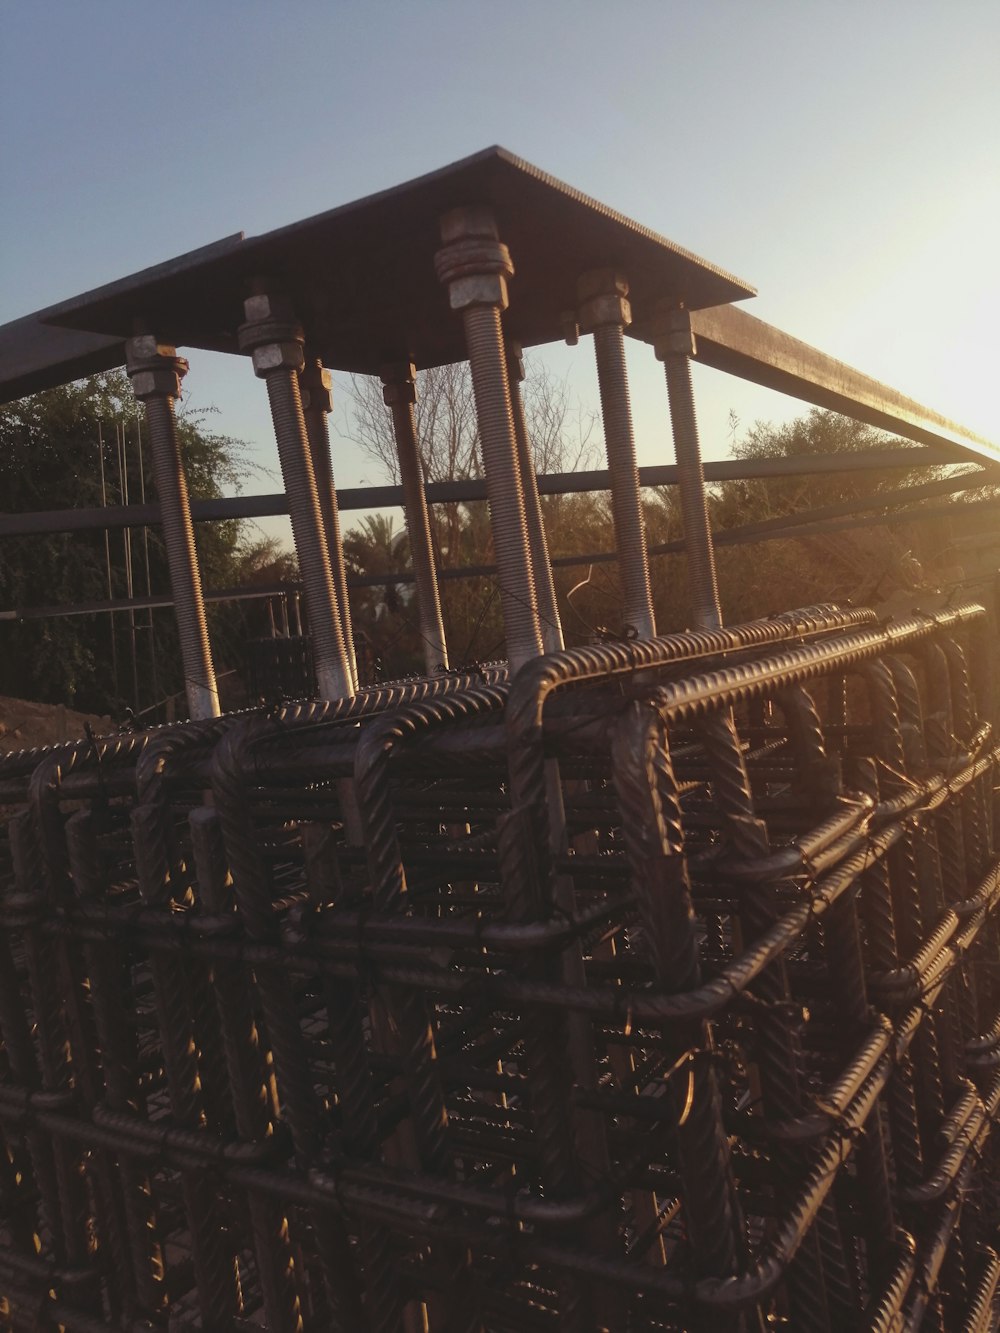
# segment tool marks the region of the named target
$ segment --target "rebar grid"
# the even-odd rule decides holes
[[[2,763],[8,817],[0,850],[0,1125],[5,1151],[0,1282],[11,1327],[137,1327],[560,1330],[755,1330],[767,1319],[800,1328],[989,1328],[997,1290],[992,1122],[1000,1110],[1000,1029],[993,930],[1000,876],[983,820],[1000,752],[969,685],[980,608],[956,606],[879,625],[868,614],[813,607],[770,622],[546,655],[509,682],[502,670],[380,687],[346,699],[72,745]],[[581,1080],[568,1037],[574,1014],[588,1024],[595,1077]]]

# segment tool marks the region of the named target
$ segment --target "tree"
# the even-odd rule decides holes
[[[156,499],[145,429],[124,372],[114,371],[26,398],[0,409],[0,487],[9,511],[87,507],[138,501],[143,485],[147,500]],[[44,618],[4,625],[4,651],[0,666],[0,692],[119,715],[133,698],[132,647],[140,708],[180,689],[182,682],[173,612],[163,611]],[[5,539],[0,567],[0,606],[13,610],[41,606],[64,606],[127,596],[130,581],[135,595],[170,593],[166,556],[158,528],[133,533],[96,531]],[[179,413],[179,435],[192,496],[217,497],[225,487],[237,487],[249,468],[244,444],[210,429],[206,413]],[[238,521],[198,525],[197,542],[205,587],[237,584],[262,556]],[[238,660],[243,616],[233,607],[210,607],[210,627],[219,670]]]
[[[946,572],[938,563],[947,540],[940,520],[923,523],[889,523],[735,547],[719,547],[718,558],[724,605],[728,618],[742,619],[820,600],[848,600],[861,604],[877,603],[898,589],[909,589]],[[859,505],[900,489],[944,477],[948,468],[890,468],[727,482],[713,489],[710,501],[713,528],[720,530],[831,505]],[[868,452],[898,447],[904,460],[909,444],[867,425],[832,412],[815,409],[783,426],[757,422],[733,447],[734,456],[749,460]],[[940,496],[915,503],[940,504]]]
[[[481,477],[482,460],[471,378],[466,365],[451,365],[420,372],[417,378],[416,431],[425,479],[432,482]],[[522,390],[527,427],[537,473],[572,471],[593,461],[595,415],[573,403],[566,383],[531,363]],[[503,653],[503,626],[494,579],[485,578],[443,579],[440,591],[453,664],[486,659]],[[384,673],[395,674],[418,669],[421,658],[419,635],[407,585],[394,586],[391,596],[358,589],[352,596],[352,611]],[[444,569],[490,563],[494,557],[486,503],[434,505],[430,513],[438,563]],[[386,480],[399,482],[398,462],[392,424],[378,380],[355,376],[349,382],[352,422],[351,438],[370,457]],[[352,572],[369,574],[402,571],[406,566],[406,539],[397,540],[388,552],[383,529],[366,520],[345,536],[345,553]],[[587,495],[543,498],[543,508],[553,554],[559,553],[565,542],[577,542],[584,516],[602,526],[607,520],[607,507]],[[568,589],[578,579],[572,570],[558,576]]]

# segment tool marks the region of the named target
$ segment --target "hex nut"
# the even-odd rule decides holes
[[[412,404],[416,402],[416,385],[411,381],[390,381],[383,384],[382,394],[385,405],[389,407],[401,404]]]
[[[627,297],[629,293],[629,283],[624,275],[611,268],[591,270],[581,275],[577,282],[577,301],[582,304],[597,296],[614,296]]]
[[[697,349],[695,337],[691,331],[686,332],[678,330],[658,337],[654,341],[654,353],[658,359],[663,360],[668,356],[683,356],[692,357],[696,355]]]
[[[150,368],[138,369],[129,373],[134,394],[139,401],[157,397],[179,397],[181,390],[181,378],[179,373],[167,364],[160,368]]]
[[[502,310],[506,310],[509,302],[506,279],[501,273],[486,273],[456,278],[449,283],[449,303],[452,310],[460,310],[475,306],[497,306]]]
[[[669,356],[695,356],[697,351],[696,341],[691,325],[690,312],[684,309],[666,308],[661,307],[657,312],[651,327],[653,347],[657,359],[663,360]]]
[[[441,241],[446,246],[472,237],[499,238],[495,219],[491,211],[484,207],[462,207],[450,211],[441,217],[439,223]]]
[[[252,361],[255,374],[262,378],[279,369],[300,371],[304,364],[304,355],[301,342],[296,341],[267,343],[254,347],[252,351]]]
[[[631,323],[631,309],[629,301],[619,294],[605,294],[594,296],[582,303],[577,313],[579,328],[582,333],[589,333],[600,327],[616,325],[625,328]]]
[[[514,270],[508,249],[493,236],[475,235],[453,240],[435,254],[435,267],[439,280],[448,286],[451,309],[458,310],[477,305],[494,305],[506,310],[508,302],[506,279],[513,276]]]
[[[239,327],[237,334],[238,347],[241,352],[251,352],[257,347],[268,344],[288,342],[298,342],[301,348],[304,343],[304,333],[301,327],[293,322],[273,320],[246,323]],[[304,351],[301,364],[305,364]]]
[[[251,295],[244,300],[244,314],[246,323],[282,322],[287,323],[296,323],[295,314],[287,297],[279,293],[260,293]]]
[[[513,382],[523,382],[525,378],[523,351],[521,343],[511,340],[506,343],[508,377]]]
[[[307,362],[300,374],[300,386],[304,408],[321,411],[327,415],[333,411],[332,374],[313,360]]]
[[[126,340],[125,348],[126,352],[126,364],[128,369],[137,368],[146,363],[161,359],[176,359],[176,348],[172,345],[160,344],[154,335],[137,335]]]

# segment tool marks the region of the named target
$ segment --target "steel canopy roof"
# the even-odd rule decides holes
[[[162,340],[183,347],[236,352],[236,334],[249,281],[261,277],[273,280],[290,295],[315,353],[332,369],[374,374],[387,359],[411,359],[421,368],[465,359],[461,319],[449,309],[446,292],[435,276],[433,258],[440,244],[437,219],[450,208],[489,204],[516,266],[504,329],[527,347],[563,338],[563,313],[576,307],[576,278],[591,267],[616,267],[629,277],[635,316],[647,318],[657,300],[667,297],[697,309],[754,296],[753,287],[553,178],[497,146],[425,176],[257,237],[236,236],[42,311],[45,323],[122,340],[135,331],[137,320]]]

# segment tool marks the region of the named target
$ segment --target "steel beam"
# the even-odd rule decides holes
[[[952,452],[940,446],[910,449],[889,448],[856,455],[831,454],[755,460],[728,459],[703,464],[707,483],[727,481],[836,474],[871,470],[916,469],[939,466],[955,461]],[[160,521],[159,505],[152,504],[28,512],[21,514],[0,514],[0,536],[22,536],[157,525]],[[191,513],[195,522],[258,518],[286,515],[289,509],[284,492],[259,495],[191,500]],[[591,493],[610,489],[609,474],[603,470],[589,470],[571,473],[541,475],[537,478],[540,495]],[[337,492],[339,510],[354,511],[403,506],[403,491],[396,485],[342,489]],[[487,497],[483,479],[427,483],[427,503],[483,503]],[[640,483],[644,488],[677,484],[676,465],[659,465],[639,468]]]
[[[925,445],[942,446],[996,462],[1000,457],[997,445],[838,360],[731,305],[691,312],[691,323],[697,342],[697,360],[714,368]],[[635,333],[650,342],[649,331]]]
[[[796,539],[850,530],[993,512],[1000,508],[1000,497],[957,506],[949,503],[897,510],[884,515],[866,515],[801,522],[799,515],[789,515],[785,527],[762,531],[755,525],[720,531],[713,536],[716,547],[750,545],[780,540]],[[136,598],[89,602],[70,605],[0,610],[0,622],[173,606],[169,594]],[[300,583],[208,591],[204,594],[206,602],[253,600],[302,589]],[[415,582],[412,572],[403,570],[366,575],[349,575],[348,588],[376,587],[388,584],[409,585]],[[555,557],[551,561],[553,568],[574,568],[594,564],[614,564],[618,558],[616,552],[591,552]],[[498,570],[493,563],[437,569],[437,578],[442,582],[465,579],[494,577]],[[683,554],[685,542],[679,539],[649,547],[650,556]]]

